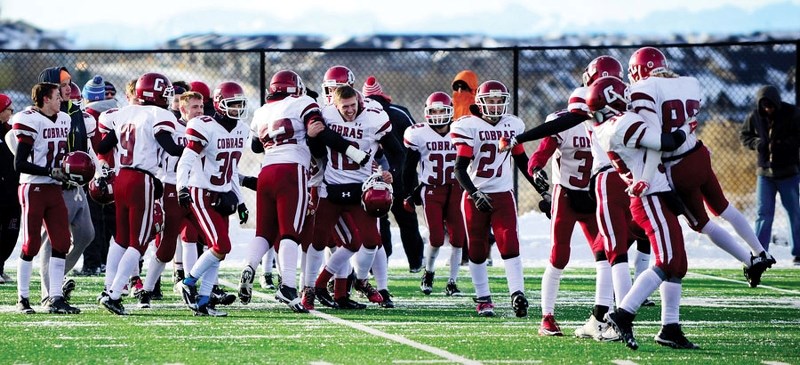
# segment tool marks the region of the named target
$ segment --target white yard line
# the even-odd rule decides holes
[[[472,365],[479,365],[481,362],[463,357],[441,349],[414,341],[398,335],[391,334],[357,323],[346,320],[315,310],[310,312],[311,315],[321,318],[334,323],[347,326],[375,336],[382,337],[435,355],[456,363]],[[254,290],[253,295],[263,299],[278,302],[272,296]],[[218,283],[237,290],[239,286],[227,280],[220,279]]]
[[[745,285],[750,285],[745,281],[737,280],[710,275],[695,273],[691,272],[687,272],[686,276],[698,277],[702,278],[713,279],[720,281],[730,282],[737,283]],[[760,284],[758,288],[768,289],[784,293],[800,295],[800,291],[796,290],[792,290],[779,288],[771,286]]]
[[[617,365],[637,365],[637,363],[629,360],[612,360],[611,362]]]

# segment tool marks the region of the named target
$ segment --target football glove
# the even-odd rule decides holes
[[[493,199],[487,194],[478,190],[477,190],[470,195],[473,200],[476,207],[479,211],[486,212],[490,212],[493,208],[491,203]]]
[[[542,194],[547,192],[550,190],[550,186],[548,182],[548,176],[545,170],[541,168],[534,168],[531,172],[533,179],[533,185],[536,191]]]
[[[499,152],[505,152],[512,149],[514,147],[518,144],[518,143],[515,137],[501,137],[499,141]]]
[[[61,168],[52,168],[49,173],[49,176],[54,179],[60,182],[67,182],[70,178],[65,174]]]
[[[190,195],[189,189],[186,187],[184,187],[179,190],[178,195],[178,201],[180,206],[184,208],[189,208],[193,201]]]
[[[361,166],[365,166],[371,159],[371,155],[369,152],[365,152],[353,146],[349,146],[346,150],[345,155],[357,163]]]
[[[257,189],[257,178],[252,176],[244,176],[241,182],[241,186],[242,186],[251,190],[256,191]]]
[[[239,204],[237,209],[239,220],[240,225],[243,224],[247,223],[249,216],[249,212],[245,204],[246,203],[242,203],[240,204]]]
[[[647,192],[649,188],[649,184],[645,181],[637,181],[627,187],[626,191],[630,196],[641,197]]]
[[[545,214],[548,219],[551,219],[551,214],[552,198],[550,194],[549,193],[545,193],[543,194],[542,195],[542,200],[539,201],[538,207],[541,212]]]

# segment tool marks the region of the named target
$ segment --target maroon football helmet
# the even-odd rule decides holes
[[[614,76],[608,76],[597,79],[589,88],[587,94],[586,102],[590,110],[592,118],[598,123],[602,123],[611,117],[618,115],[627,110],[630,102],[630,92],[628,86],[621,80]]]
[[[211,92],[209,86],[205,83],[201,81],[194,81],[189,84],[190,86],[191,91],[194,91],[200,93],[203,97],[204,104],[207,100],[211,100]]]
[[[293,96],[299,96],[304,94],[304,85],[300,76],[293,71],[289,70],[283,70],[274,74],[271,79],[269,86],[269,93],[270,95],[279,93],[286,94]]]
[[[72,102],[72,104],[74,104],[80,107],[81,105],[82,99],[81,88],[74,82],[70,82],[70,95],[69,97]]]
[[[451,98],[447,93],[441,92],[434,92],[427,98],[424,111],[424,115],[425,119],[429,125],[438,127],[447,125],[452,122],[454,111]],[[435,110],[440,112],[434,114]]]
[[[74,151],[67,154],[62,161],[62,168],[65,175],[68,176],[69,182],[78,185],[85,185],[92,179],[95,173],[95,165],[93,159],[86,152],[80,151]]]
[[[154,204],[153,215],[153,226],[151,231],[150,236],[147,241],[149,242],[156,238],[154,237],[163,231],[164,227],[164,211],[160,200],[155,200]]]
[[[223,82],[214,90],[213,95],[214,109],[221,115],[226,116],[232,119],[242,119],[246,117],[247,111],[246,107],[247,101],[242,86],[235,82]]]
[[[392,206],[393,198],[393,190],[391,185],[383,181],[381,172],[377,172],[369,177],[362,185],[362,195],[361,200],[363,209],[372,217],[380,217],[387,214]]]
[[[333,100],[333,92],[336,88],[347,85],[352,87],[354,85],[355,79],[353,72],[349,68],[340,65],[336,65],[327,70],[324,76],[322,86],[324,96],[327,104],[332,104]]]
[[[115,177],[115,175],[113,171],[104,176],[100,176],[91,180],[88,185],[89,197],[99,204],[104,205],[109,204],[114,202],[113,182]]]
[[[135,89],[136,97],[142,105],[146,104],[155,105],[160,107],[167,108],[171,100],[174,96],[174,90],[170,80],[164,75],[157,73],[146,73],[140,77],[137,81]]]
[[[603,55],[596,58],[589,63],[582,75],[583,84],[588,87],[599,78],[607,76],[613,76],[623,79],[623,71],[621,63],[613,57],[607,55]]]
[[[509,103],[510,95],[506,86],[501,82],[494,80],[484,81],[478,88],[475,97],[475,104],[481,109],[481,113],[485,116],[493,118],[498,118],[505,114]],[[491,97],[502,97],[502,100],[498,103],[488,103],[487,98]]]
[[[655,72],[663,72],[668,70],[668,67],[666,58],[662,52],[656,48],[652,47],[643,47],[634,52],[629,61],[628,70],[628,76],[629,82],[634,83],[640,80],[645,79],[652,75]]]

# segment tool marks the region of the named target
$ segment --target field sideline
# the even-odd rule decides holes
[[[443,277],[434,282],[434,293],[427,297],[420,292],[418,275],[392,268],[389,286],[398,308],[385,310],[372,305],[365,311],[341,311],[324,308],[312,314],[298,315],[275,301],[273,293],[258,288],[252,304],[245,306],[238,303],[228,307],[229,318],[194,317],[168,289],[163,300],[153,302],[154,309],[137,309],[134,300],[126,297],[125,305],[132,315],[118,318],[98,306],[94,300],[102,286],[102,277],[80,278],[72,300],[84,313],[72,317],[45,314],[23,315],[14,312],[16,285],[0,285],[0,320],[3,324],[1,363],[65,363],[70,364],[115,363],[336,364],[543,364],[559,363],[640,364],[710,363],[723,364],[800,364],[800,277],[796,269],[772,269],[764,275],[764,286],[750,289],[737,269],[701,269],[691,271],[684,281],[681,320],[688,338],[702,347],[697,351],[674,350],[656,345],[652,339],[659,329],[660,307],[641,308],[634,329],[641,348],[633,352],[620,343],[604,343],[574,338],[572,332],[588,318],[593,299],[594,282],[592,269],[565,269],[555,312],[565,337],[541,337],[536,334],[540,319],[539,292],[542,269],[525,269],[527,293],[532,305],[527,320],[513,316],[502,269],[490,268],[490,280],[498,317],[478,318],[471,300],[472,285],[465,276],[459,283],[466,296],[455,298],[443,296]],[[233,286],[238,280],[238,271],[226,269],[221,274],[222,284]],[[33,282],[31,292],[38,293],[38,282]]]

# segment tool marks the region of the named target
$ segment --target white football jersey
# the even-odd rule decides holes
[[[611,165],[611,163],[605,151],[600,146],[593,134],[594,124],[594,119],[590,119],[583,122],[591,141],[591,149],[593,158],[591,172],[593,176],[602,169]],[[590,112],[587,104],[586,103],[586,96],[588,92],[588,87],[581,86],[575,89],[570,96],[567,109],[568,111],[576,113],[589,114]]]
[[[619,175],[627,185],[643,179],[645,160],[647,149],[639,144],[646,134],[661,134],[660,126],[647,123],[639,114],[632,112],[626,112],[621,115],[612,118],[603,123],[596,126],[594,133],[602,147],[607,153]],[[647,194],[669,191],[670,187],[663,168],[659,167],[653,177],[648,181],[649,187]]]
[[[94,136],[97,131],[98,127],[96,118],[90,114],[84,111],[83,113],[84,121],[87,133],[87,137],[90,138]]]
[[[473,151],[473,158],[468,168],[468,172],[473,183],[480,191],[487,193],[493,193],[504,192],[513,190],[513,170],[514,166],[512,162],[511,151],[499,152],[499,141],[501,137],[512,137],[522,133],[525,129],[524,122],[519,118],[509,114],[502,116],[498,122],[493,125],[481,118],[471,115],[462,117],[451,125],[451,140],[457,146],[462,144],[471,147]]]
[[[120,168],[134,168],[150,172],[154,175],[159,173],[160,165],[163,153],[154,136],[161,132],[174,133],[177,122],[175,117],[170,111],[156,106],[131,105],[121,108],[113,113],[113,118],[105,119],[101,117],[100,131],[106,133],[113,130],[118,138],[117,149]],[[110,125],[104,125],[107,121]]]
[[[11,120],[13,135],[24,138],[28,137],[32,139],[32,149],[28,161],[38,166],[50,168],[61,168],[61,162],[67,151],[67,140],[71,125],[71,119],[69,115],[59,111],[55,122],[40,112],[33,110],[25,110],[14,115]],[[20,173],[20,183],[49,184],[60,184],[62,183],[48,176],[33,175]]]
[[[252,135],[258,137],[264,147],[264,157],[262,161],[262,166],[284,163],[296,163],[308,168],[311,159],[311,155],[307,143],[306,126],[304,120],[309,113],[320,110],[319,106],[311,97],[305,95],[298,97],[287,97],[281,100],[268,102],[256,110],[250,128]]]
[[[695,77],[676,77],[678,78],[649,77],[630,85],[632,105],[633,111],[642,114],[646,119],[654,113],[658,120],[649,122],[656,122],[663,127],[662,132],[671,132],[683,126],[685,122],[698,114],[701,108],[702,98],[699,82]],[[670,152],[663,152],[662,156],[666,158],[685,153],[693,148],[697,143],[697,134],[693,132],[686,136],[686,140],[677,150]]]
[[[592,170],[593,159],[590,139],[588,131],[582,123],[576,126],[553,136],[558,146],[553,156],[556,162],[552,164],[552,180],[554,184],[559,184],[570,189],[588,191]]]
[[[163,159],[162,162],[162,168],[157,176],[163,183],[175,185],[177,184],[177,166],[180,156],[174,156],[162,152]],[[178,119],[175,125],[175,130],[173,134],[173,141],[180,146],[187,146],[186,129],[186,122],[182,119]]]
[[[119,108],[111,108],[101,113],[98,118],[98,126],[97,128],[100,133],[108,133],[108,131],[113,130],[116,123],[116,118]],[[114,163],[114,171],[118,172],[120,167],[119,162],[119,153],[115,147],[113,151]]]
[[[248,139],[248,127],[240,121],[231,131],[226,130],[223,126],[209,116],[200,116],[188,121],[186,135],[187,140],[201,143],[204,147],[189,174],[188,185],[195,187],[218,192],[227,192],[233,190],[232,181],[238,181],[238,164],[241,159],[245,144]]]
[[[456,156],[456,149],[452,141],[449,132],[442,136],[426,123],[422,123],[411,126],[405,130],[403,143],[407,148],[420,153],[420,165],[418,177],[418,183],[437,186],[457,183],[454,176],[454,168]]]
[[[352,122],[345,122],[335,105],[327,105],[322,111],[324,120],[330,129],[339,134],[352,145],[360,150],[370,152],[372,161],[363,166],[352,160],[344,154],[328,148],[328,159],[324,171],[324,180],[326,184],[363,183],[373,172],[374,155],[378,150],[380,139],[392,130],[392,126],[388,116],[383,110],[370,107],[365,108]]]

